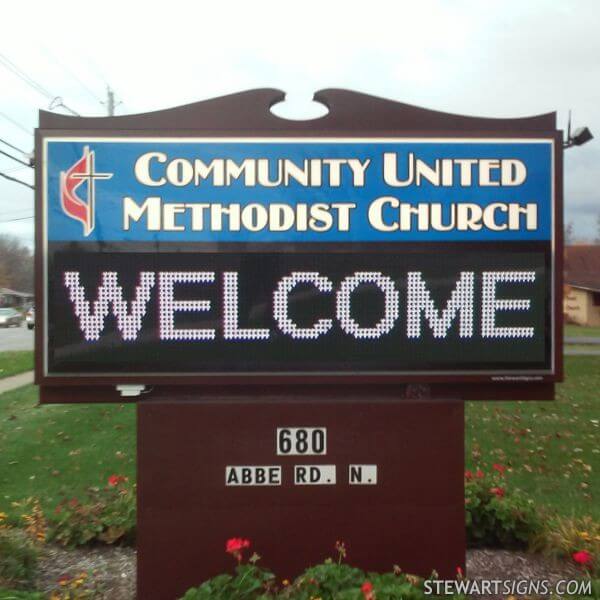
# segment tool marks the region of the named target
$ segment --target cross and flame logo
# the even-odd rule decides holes
[[[89,236],[95,226],[95,181],[99,179],[112,179],[113,173],[101,173],[95,172],[95,153],[85,146],[82,157],[66,171],[62,171],[60,175],[60,194],[62,209],[66,215],[81,222],[83,226],[83,233],[85,237]],[[87,198],[84,200],[76,193],[85,182],[87,182]]]

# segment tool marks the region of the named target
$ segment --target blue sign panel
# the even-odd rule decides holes
[[[128,138],[75,140],[50,138],[46,140],[46,187],[48,239],[52,241],[336,242],[474,241],[551,240],[553,200],[552,145],[550,140],[443,139],[337,140],[223,140],[179,139],[175,141]]]

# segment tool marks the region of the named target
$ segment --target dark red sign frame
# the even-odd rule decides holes
[[[36,132],[36,156],[42,156],[43,137],[70,135],[78,136],[95,135],[204,137],[379,137],[485,137],[546,138],[554,141],[554,187],[555,191],[554,248],[554,355],[553,374],[539,377],[517,377],[493,381],[489,374],[424,375],[256,375],[235,375],[163,376],[129,375],[110,377],[45,376],[43,364],[43,351],[45,318],[43,303],[36,307],[36,382],[41,386],[41,402],[120,401],[121,397],[115,388],[115,384],[145,384],[160,387],[163,393],[192,391],[202,396],[213,397],[224,392],[240,397],[251,383],[253,396],[273,386],[299,396],[330,395],[333,383],[337,394],[360,384],[368,396],[391,392],[398,398],[517,399],[551,399],[554,395],[554,382],[562,380],[562,279],[563,257],[562,132],[556,130],[555,112],[522,119],[491,119],[460,116],[425,109],[344,90],[323,90],[315,94],[315,99],[326,105],[330,111],[326,116],[308,121],[292,121],[278,118],[269,111],[269,107],[284,99],[284,94],[278,90],[260,89],[241,93],[163,111],[138,115],[106,118],[82,118],[40,112],[40,127]],[[36,221],[36,297],[44,298],[43,212],[38,209]],[[36,206],[42,207],[43,172],[36,169]]]

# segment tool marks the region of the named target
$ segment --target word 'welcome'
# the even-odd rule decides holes
[[[396,327],[402,311],[407,338],[421,338],[426,324],[436,339],[445,339],[453,323],[457,320],[459,336],[464,339],[479,335],[483,338],[531,338],[535,334],[532,326],[497,326],[496,317],[500,311],[528,311],[531,306],[530,298],[497,298],[498,285],[504,283],[528,285],[536,281],[536,272],[527,270],[462,271],[442,309],[432,298],[422,271],[411,271],[406,274],[406,303],[402,308],[396,280],[379,271],[356,271],[346,276],[337,285],[328,277],[317,271],[292,271],[278,280],[269,301],[273,322],[270,327],[245,327],[240,324],[239,272],[227,270],[218,277],[216,271],[140,271],[132,300],[126,301],[117,271],[102,271],[95,301],[91,302],[85,288],[81,283],[79,271],[64,271],[63,278],[78,324],[86,340],[91,342],[99,340],[104,330],[107,317],[112,314],[123,341],[130,342],[137,340],[153,293],[157,293],[159,324],[157,333],[160,340],[195,341],[207,342],[217,338],[217,331],[227,341],[267,341],[276,331],[295,340],[314,340],[326,335],[335,327],[358,340],[375,340],[388,334]],[[205,299],[176,299],[176,287],[183,284],[218,285],[222,296],[221,327],[177,328],[175,318],[177,313],[207,313],[211,325],[215,320],[215,309],[212,301]],[[334,314],[324,314],[310,324],[297,324],[290,311],[290,302],[298,288],[308,287],[315,293],[334,296]],[[373,287],[384,301],[377,323],[361,324],[353,314],[352,306],[354,294],[365,286]],[[475,305],[481,308],[476,320]],[[480,302],[475,303],[475,294],[480,294]]]

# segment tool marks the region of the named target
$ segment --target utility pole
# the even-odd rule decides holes
[[[121,102],[115,103],[115,95],[113,90],[107,84],[107,100],[104,104],[106,103],[108,116],[115,116],[115,109]]]

